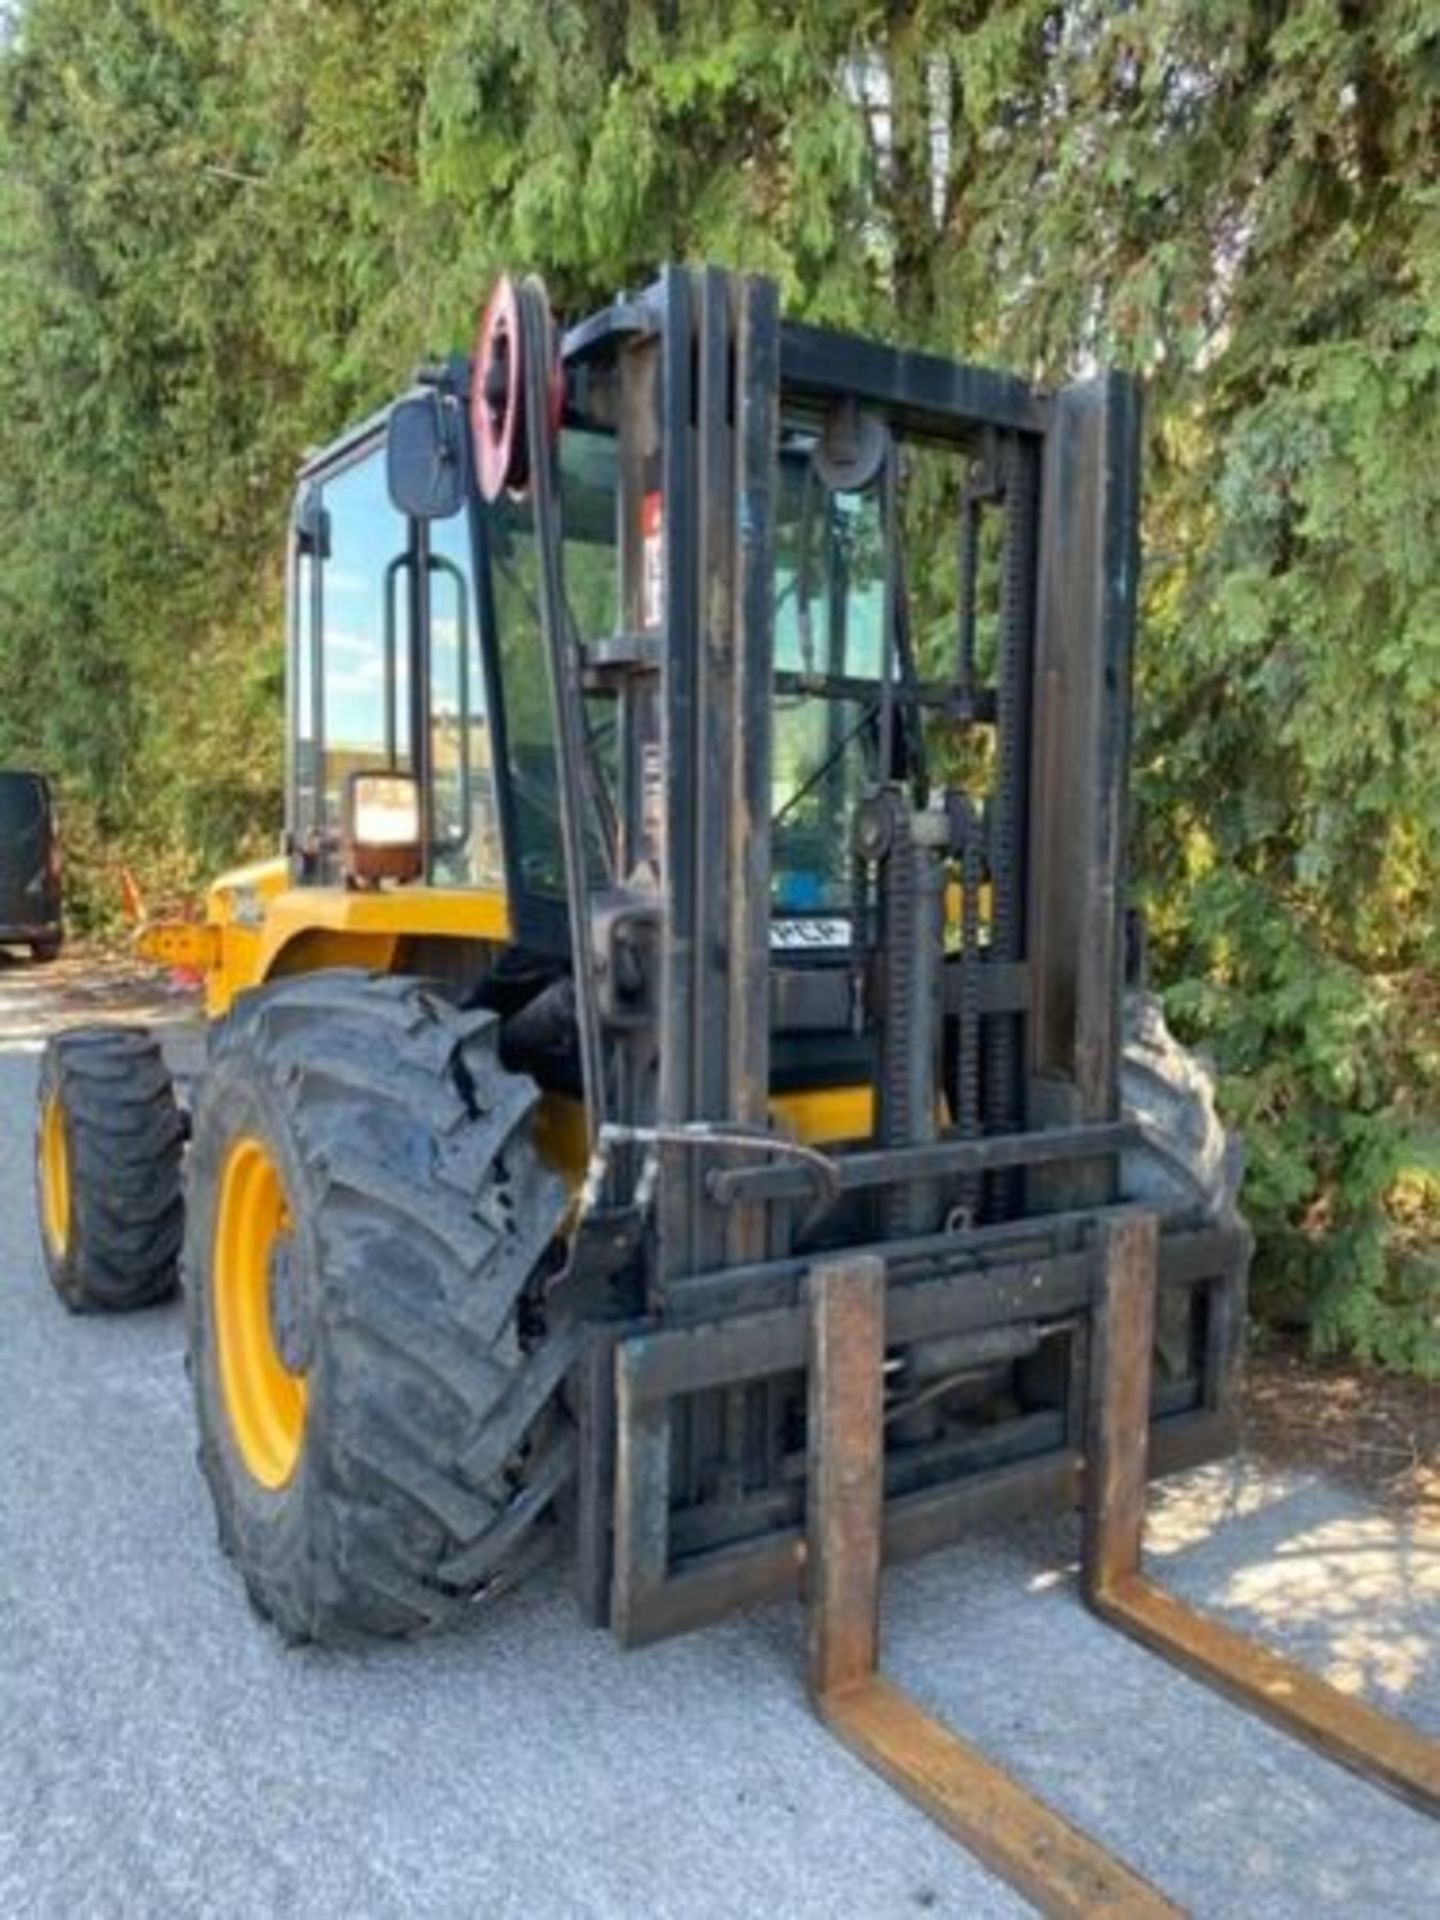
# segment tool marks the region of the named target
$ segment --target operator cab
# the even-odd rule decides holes
[[[451,443],[458,481],[436,515],[433,496],[396,503],[417,415],[467,397],[469,369],[454,364],[306,464],[295,499],[291,560],[288,842],[302,884],[386,887],[404,883],[504,899],[514,937],[506,952],[471,955],[473,992],[508,1015],[508,1058],[554,1092],[579,1096],[557,747],[542,631],[534,499],[509,488],[487,503],[475,485],[466,435]],[[778,464],[774,612],[771,930],[776,979],[774,1091],[858,1086],[873,1074],[873,1047],[855,1020],[863,929],[850,822],[882,770],[882,726],[891,734],[891,765],[902,770],[915,751],[883,690],[887,539],[876,445],[842,467],[825,424],[798,419],[785,425]],[[558,434],[557,452],[567,605],[592,662],[584,706],[599,792],[588,826],[591,882],[601,881],[627,778],[651,789],[640,810],[654,816],[663,772],[654,747],[623,770],[615,683],[606,665],[628,645],[621,600],[623,506],[616,432],[570,414]],[[414,846],[401,861],[354,861],[356,792],[372,817],[388,803]],[[654,552],[659,535],[659,492],[646,496],[653,524],[641,527],[642,619],[659,614]],[[850,1101],[842,1130],[867,1109]]]
[[[345,794],[355,774],[406,776],[425,781],[428,847],[408,879],[434,887],[506,890],[524,942],[560,954],[568,950],[555,743],[540,631],[533,517],[528,499],[507,495],[489,505],[468,488],[449,518],[414,519],[395,506],[387,486],[387,413],[321,454],[303,470],[293,520],[291,575],[289,840],[305,881],[329,885],[345,877]],[[831,491],[816,477],[814,435],[791,434],[783,453],[775,603],[774,946],[799,953],[847,948],[852,937],[850,863],[840,827],[878,767],[884,579],[878,496],[872,491]],[[566,426],[559,441],[567,591],[578,628],[597,639],[616,633],[618,482],[614,435]],[[616,782],[614,697],[601,686],[588,695],[592,734],[611,787]]]

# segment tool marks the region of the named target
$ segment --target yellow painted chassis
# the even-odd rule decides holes
[[[409,886],[368,890],[294,885],[290,862],[279,856],[222,874],[207,892],[203,921],[148,921],[136,932],[137,951],[157,964],[198,974],[203,980],[207,1019],[223,1018],[239,994],[274,979],[337,967],[393,972],[407,939],[446,938],[504,945],[513,937],[507,898],[498,890],[445,890]],[[770,1102],[775,1120],[795,1139],[814,1144],[867,1138],[872,1129],[873,1093],[867,1085],[777,1093]],[[577,1188],[584,1176],[588,1150],[581,1106],[562,1095],[546,1094],[541,1102],[535,1138],[543,1155]]]
[[[203,922],[163,921],[142,925],[137,936],[137,951],[158,963],[203,974],[207,1017],[222,1018],[239,994],[275,978],[342,965],[390,972],[403,939],[419,937],[447,937],[506,944],[512,936],[507,902],[500,891],[448,891],[415,887],[367,890],[294,885],[288,860],[278,857],[222,874],[207,892]]]

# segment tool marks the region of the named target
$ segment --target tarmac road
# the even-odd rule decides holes
[[[347,1654],[287,1651],[249,1610],[219,1550],[194,1452],[177,1308],[106,1321],[68,1319],[47,1288],[36,1247],[30,1176],[31,1089],[42,1032],[78,1010],[55,976],[0,961],[0,1916],[412,1916],[998,1916],[1028,1909],[832,1742],[804,1705],[799,1612],[773,1608],[644,1653],[626,1654],[578,1623],[561,1566],[443,1639]],[[887,1581],[886,1666],[917,1696],[1200,1916],[1424,1916],[1440,1913],[1440,1828],[1191,1684],[1087,1616],[1075,1596],[1073,1527],[1028,1525],[898,1572]],[[1157,1494],[1152,1535],[1162,1579],[1440,1736],[1440,1538],[1421,1539],[1322,1480],[1269,1476],[1244,1463],[1189,1476]]]

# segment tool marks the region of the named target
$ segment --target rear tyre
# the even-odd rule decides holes
[[[62,948],[62,939],[58,935],[52,938],[31,942],[32,960],[37,964],[51,964],[58,958]]]
[[[1139,1124],[1142,1143],[1122,1157],[1121,1186],[1124,1197],[1169,1213],[1188,1214],[1197,1224],[1224,1223],[1236,1219],[1244,1161],[1238,1137],[1226,1130],[1216,1110],[1214,1076],[1203,1059],[1177,1042],[1169,1030],[1158,997],[1136,990],[1125,994],[1120,1098],[1125,1115]]]
[[[191,1368],[206,1473],[225,1550],[236,1560],[255,1605],[292,1641],[409,1634],[447,1622],[477,1598],[513,1584],[538,1554],[554,1499],[574,1474],[575,1438],[557,1397],[572,1356],[564,1338],[542,1335],[540,1289],[567,1196],[530,1144],[535,1085],[499,1067],[495,1015],[461,1012],[432,989],[403,979],[333,971],[251,993],[216,1033],[193,1124],[184,1264]]]
[[[184,1130],[172,1083],[155,1037],[138,1027],[95,1027],[64,1032],[48,1041],[40,1067],[35,1140],[37,1207],[46,1272],[61,1301],[73,1312],[125,1310],[167,1298],[176,1287],[182,1230],[181,1167]]]
[[[1216,1109],[1214,1077],[1204,1060],[1180,1044],[1169,1031],[1159,999],[1150,993],[1129,991],[1123,1007],[1122,1110],[1141,1127],[1141,1143],[1121,1157],[1122,1196],[1198,1226],[1238,1223],[1243,1160],[1239,1138],[1225,1128]],[[1174,1289],[1162,1291],[1158,1302],[1155,1351],[1161,1377],[1174,1380],[1189,1374],[1194,1364],[1190,1297]]]

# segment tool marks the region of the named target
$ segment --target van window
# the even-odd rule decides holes
[[[0,836],[11,838],[32,833],[43,821],[47,808],[46,784],[33,774],[0,772]]]

